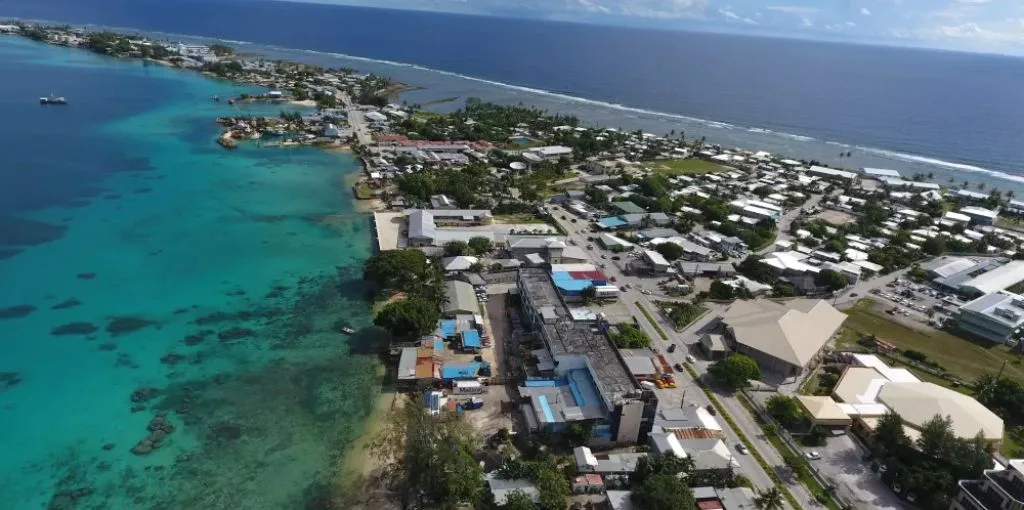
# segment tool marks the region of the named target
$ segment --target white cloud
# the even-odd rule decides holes
[[[773,11],[782,12],[795,15],[805,15],[817,13],[821,10],[815,7],[801,6],[770,6],[766,8]]]
[[[812,21],[805,17],[801,19],[802,26],[807,27],[811,27],[814,25]]]
[[[870,10],[865,7],[860,10],[860,13],[865,16],[869,16],[872,14]]]

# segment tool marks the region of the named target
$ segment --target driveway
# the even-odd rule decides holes
[[[838,493],[859,509],[900,510],[906,508],[900,499],[883,484],[878,474],[870,471],[870,463],[862,460],[864,452],[851,436],[845,435],[837,437],[829,437],[826,447],[804,448],[805,452],[813,450],[821,453],[821,459],[809,461],[826,479],[830,479],[836,484]]]

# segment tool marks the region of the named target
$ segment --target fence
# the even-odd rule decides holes
[[[839,489],[846,489],[824,475],[812,464],[804,460],[801,447],[794,440],[790,433],[779,424],[775,420],[763,407],[758,400],[753,397],[748,389],[742,389],[740,398],[744,398],[758,414],[762,422],[773,427],[776,435],[790,451],[790,455],[795,455],[802,463],[809,474],[828,492],[828,488],[835,488],[829,495],[841,508],[856,508],[848,499],[839,493]],[[785,457],[787,452],[778,452]]]

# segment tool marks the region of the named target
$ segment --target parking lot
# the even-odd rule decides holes
[[[925,285],[920,285],[904,279],[898,279],[882,288],[875,289],[871,292],[876,298],[887,305],[886,313],[895,316],[900,316],[936,326],[941,326],[948,317],[946,310],[956,310],[965,303],[954,296],[946,294]]]
[[[824,447],[809,447],[803,448],[805,456],[811,452],[817,452],[820,458],[808,461],[820,472],[822,476],[836,485],[839,495],[851,502],[856,508],[890,510],[903,509],[905,505],[881,480],[879,474],[871,471],[869,461],[863,460],[864,450],[858,445],[853,437],[845,435],[830,438]]]

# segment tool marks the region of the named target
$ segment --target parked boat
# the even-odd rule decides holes
[[[40,104],[45,105],[64,105],[68,103],[65,98],[51,95],[46,97],[40,97]]]
[[[341,328],[341,331],[346,334],[352,334],[355,332],[353,328],[346,326]]]

